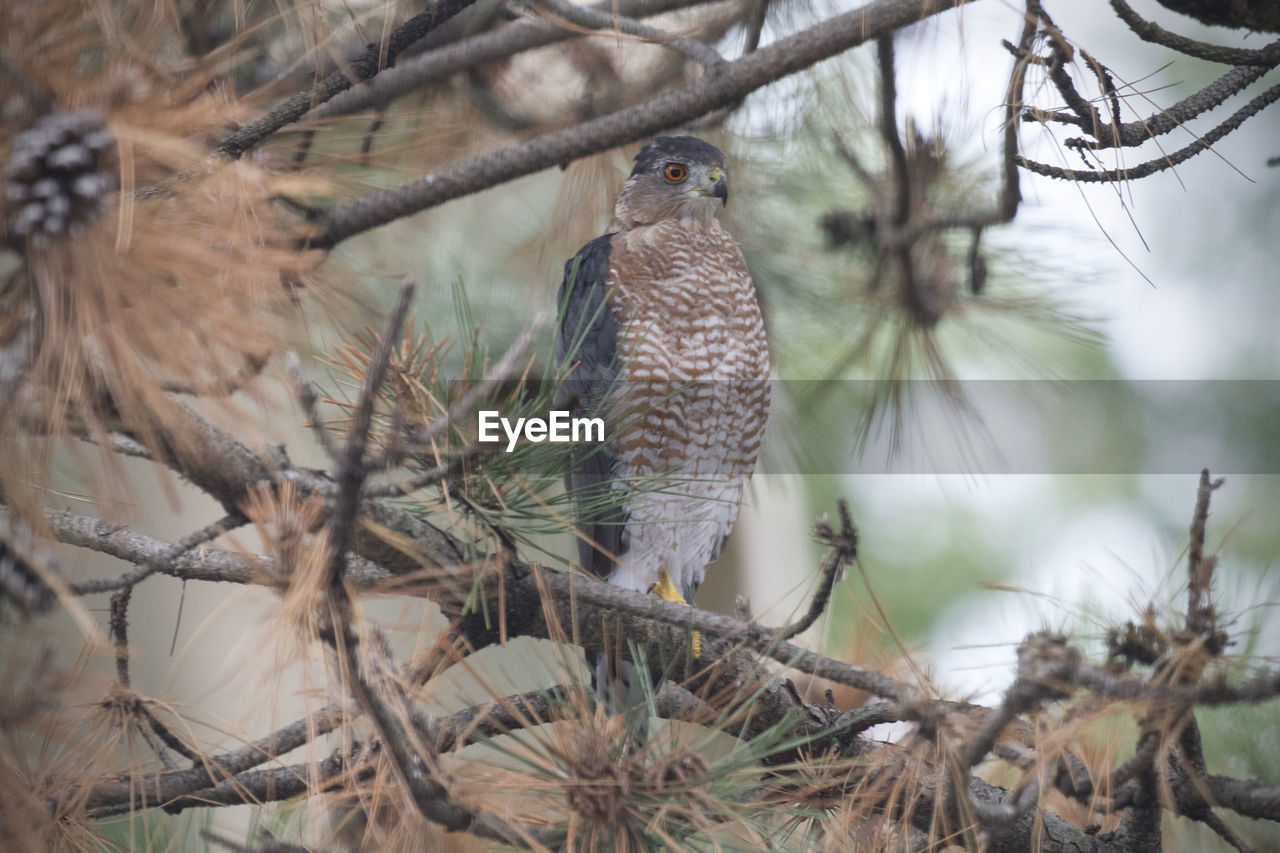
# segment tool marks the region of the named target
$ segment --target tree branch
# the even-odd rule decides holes
[[[233,133],[216,146],[216,151],[236,159],[280,128],[303,117],[308,111],[354,85],[375,75],[383,68],[394,64],[399,53],[472,4],[475,0],[435,0],[427,10],[415,16],[396,29],[385,44],[370,44],[364,53],[347,65],[332,72],[309,91],[298,93],[282,101],[257,120]]]
[[[455,73],[507,58],[519,53],[581,36],[577,33],[542,20],[513,23],[496,30],[472,36],[404,60],[394,68],[385,70],[362,84],[338,95],[311,113],[316,120],[340,116],[387,104],[391,100],[427,84],[443,80]],[[679,9],[693,8],[716,0],[619,0],[585,7],[600,12],[615,13],[632,19],[648,17]]]
[[[1158,44],[1183,54],[1208,61],[1234,65],[1255,65],[1273,67],[1280,63],[1280,41],[1271,43],[1261,49],[1254,50],[1227,47],[1198,41],[1169,32],[1153,22],[1148,22],[1140,16],[1123,0],[1111,0],[1111,6],[1121,20],[1142,40]]]
[[[1216,560],[1212,555],[1206,558],[1204,548],[1211,493],[1223,484],[1223,479],[1210,481],[1208,468],[1201,471],[1193,517],[1190,527],[1190,537],[1188,549],[1188,603],[1186,617],[1186,629],[1193,634],[1204,638],[1206,643],[1213,644],[1216,631],[1214,610],[1211,599],[1212,578]]]
[[[844,576],[844,571],[857,557],[858,540],[846,500],[839,500],[837,506],[841,527],[839,534],[835,532],[825,520],[815,524],[814,534],[831,549],[820,567],[820,580],[807,613],[796,623],[779,630],[777,635],[779,640],[789,640],[809,629],[826,609],[835,585]]]
[[[1243,123],[1269,105],[1280,99],[1280,84],[1265,91],[1247,103],[1220,124],[1186,147],[1164,157],[1142,163],[1134,167],[1100,171],[1082,171],[1049,165],[1018,156],[1017,161],[1020,166],[1043,176],[1080,182],[1113,182],[1139,179],[1175,166],[1210,147],[1219,140],[1240,127]]]
[[[1067,139],[1064,143],[1067,147],[1094,150],[1119,147],[1134,147],[1184,126],[1187,122],[1216,107],[1269,73],[1272,69],[1264,66],[1239,66],[1233,68],[1199,91],[1148,117],[1134,122],[1101,124],[1089,129],[1094,137]],[[1027,113],[1026,120],[1036,120],[1036,116]],[[1086,127],[1084,121],[1076,121],[1077,126]]]
[[[943,11],[933,0],[877,0],[727,63],[720,74],[706,75],[686,87],[667,92],[647,102],[503,149],[394,188],[378,191],[356,200],[332,207],[322,220],[324,233],[311,245],[329,248],[352,236],[425,209],[557,165],[638,140],[730,104],[757,89],[869,40]],[[946,8],[960,5],[966,0],[958,0]]]
[[[695,39],[676,36],[656,27],[642,23],[633,18],[622,15],[613,10],[606,11],[588,6],[578,6],[564,0],[536,0],[537,4],[553,16],[574,25],[594,30],[608,31],[614,30],[670,49],[713,72],[722,67],[726,60],[711,46]]]

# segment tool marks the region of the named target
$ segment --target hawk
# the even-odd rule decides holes
[[[578,411],[595,410],[605,418],[605,444],[582,451],[565,483],[575,502],[580,565],[615,586],[655,593],[668,600],[690,604],[710,562],[718,558],[737,516],[744,485],[754,469],[767,420],[769,359],[765,329],[753,281],[737,243],[718,221],[717,210],[728,202],[726,159],[718,148],[695,137],[657,137],[640,151],[618,198],[608,232],[586,244],[567,264],[560,291],[556,357]],[[694,657],[701,652],[694,634]]]

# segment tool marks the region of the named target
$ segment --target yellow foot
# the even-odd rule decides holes
[[[684,604],[688,604],[665,570],[661,570],[658,581],[651,590],[664,600]],[[691,647],[693,659],[700,658],[701,653],[700,632],[694,631],[691,638]]]

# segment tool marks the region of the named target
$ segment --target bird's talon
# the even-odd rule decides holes
[[[651,591],[666,601],[689,605],[665,570],[660,572],[658,582],[651,587]],[[701,643],[700,632],[692,631],[691,645],[692,657],[698,659],[701,655]]]
[[[667,601],[683,604],[688,604],[666,571],[659,572],[659,580],[650,590],[661,598]]]

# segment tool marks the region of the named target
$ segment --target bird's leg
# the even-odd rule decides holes
[[[665,570],[660,570],[658,581],[651,590],[664,600],[689,605]],[[701,651],[700,632],[693,630],[691,640],[691,649],[693,658],[700,658]]]

